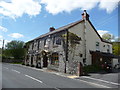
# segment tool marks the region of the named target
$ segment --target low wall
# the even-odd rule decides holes
[[[7,59],[2,59],[2,62],[9,63],[19,63],[23,62],[23,60],[19,60]]]

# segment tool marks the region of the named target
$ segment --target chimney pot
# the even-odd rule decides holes
[[[55,30],[55,28],[54,27],[50,27],[49,31],[50,29],[50,32]]]
[[[85,20],[89,20],[89,13],[88,15],[85,9],[84,12],[82,14],[82,19]]]

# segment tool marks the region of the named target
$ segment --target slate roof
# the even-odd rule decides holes
[[[33,41],[44,37],[52,34],[57,33],[61,31],[67,30],[68,29],[84,21],[83,19],[78,21],[77,21],[64,26],[54,30],[54,31],[49,32],[45,34],[41,35],[38,37],[30,41],[27,42],[32,42]],[[87,20],[94,30],[101,40],[103,42],[104,42],[108,43],[113,44],[109,42],[101,38],[101,37],[98,33],[94,26],[93,25],[90,21],[91,20]]]

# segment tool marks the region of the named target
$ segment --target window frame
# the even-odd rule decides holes
[[[100,51],[100,42],[96,42],[96,50],[99,51]]]
[[[55,52],[53,54],[52,52],[51,59],[51,65],[59,66],[59,53]]]

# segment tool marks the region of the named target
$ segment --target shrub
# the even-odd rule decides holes
[[[34,67],[34,65],[31,65],[31,67]]]
[[[83,72],[86,73],[92,73],[101,71],[102,69],[100,66],[96,65],[87,65],[83,67]]]
[[[22,63],[22,65],[25,65],[25,63]]]
[[[29,66],[29,64],[26,64],[26,66]]]

